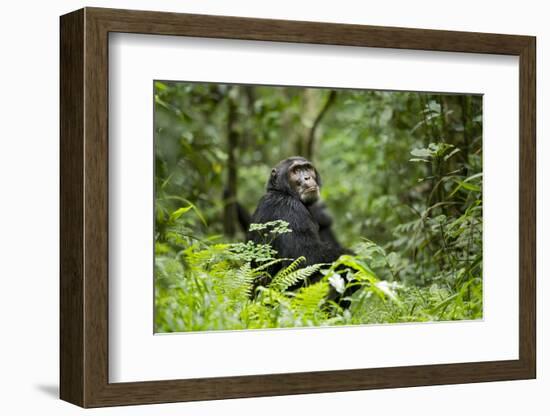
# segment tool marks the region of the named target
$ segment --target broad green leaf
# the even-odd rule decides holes
[[[170,214],[170,221],[174,221],[178,219],[180,217],[187,212],[192,209],[192,206],[188,206],[186,207],[182,207],[178,209]]]

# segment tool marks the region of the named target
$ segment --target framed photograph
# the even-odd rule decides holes
[[[83,407],[92,407],[526,379],[536,378],[535,285],[535,113],[535,37],[92,8],[84,8],[61,17],[61,139],[60,398]]]

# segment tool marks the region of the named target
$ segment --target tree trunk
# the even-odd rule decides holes
[[[227,236],[233,237],[236,231],[237,213],[236,197],[237,195],[237,167],[236,152],[238,144],[238,134],[236,130],[238,87],[232,87],[227,96],[227,152],[228,156],[226,185],[224,193],[224,231]]]

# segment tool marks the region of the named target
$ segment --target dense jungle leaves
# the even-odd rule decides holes
[[[482,318],[482,96],[399,92],[341,90],[165,82],[155,82],[155,242],[156,332],[339,325],[475,319]],[[246,243],[231,207],[235,199],[251,213],[264,192],[271,167],[280,160],[297,153],[313,160],[323,180],[321,193],[334,218],[333,228],[341,243],[354,251],[355,255],[343,256],[335,263],[300,268],[300,258],[274,276],[268,276],[269,265],[279,261],[270,246]],[[348,285],[359,285],[347,309],[335,302],[333,293],[343,293]],[[291,232],[284,223],[255,225],[274,233]],[[288,288],[321,273],[322,279],[293,291]]]

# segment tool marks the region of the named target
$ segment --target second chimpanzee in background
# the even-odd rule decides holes
[[[290,157],[278,163],[272,170],[267,186],[267,192],[260,200],[258,206],[251,219],[251,223],[264,223],[277,220],[287,221],[292,232],[279,235],[270,243],[279,258],[295,259],[302,256],[306,259],[304,266],[320,263],[330,263],[336,260],[341,254],[351,253],[339,244],[331,229],[332,219],[326,207],[320,199],[319,191],[321,184],[320,176],[312,163],[302,157]],[[252,232],[247,235],[247,239],[259,243],[265,243],[264,238],[260,233]],[[280,269],[283,265],[278,264],[276,269]],[[272,274],[278,270],[269,270]]]

